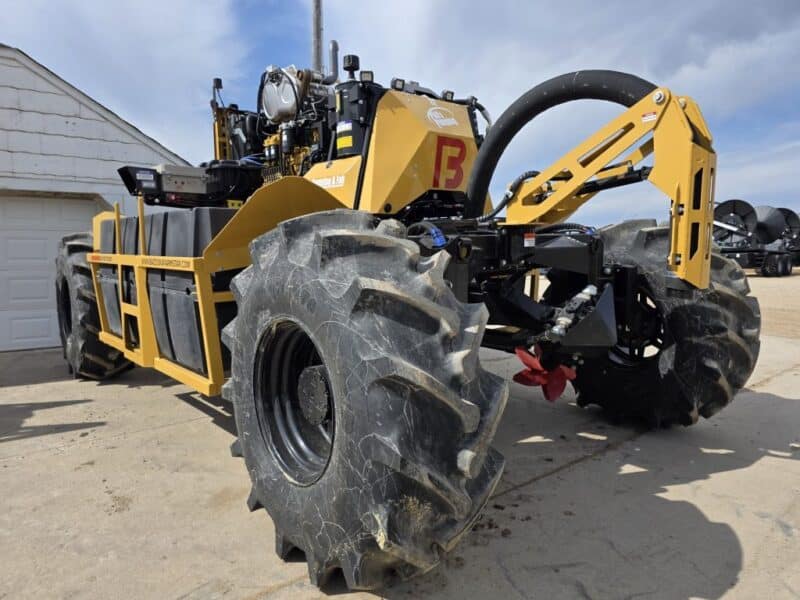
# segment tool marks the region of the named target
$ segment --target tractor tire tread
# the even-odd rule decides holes
[[[59,327],[64,355],[74,376],[98,380],[108,379],[133,366],[119,351],[101,342],[99,338],[100,325],[97,304],[91,276],[91,270],[85,256],[93,250],[92,235],[88,233],[75,233],[64,237],[60,243],[56,260],[56,281]],[[69,333],[65,331],[66,324],[64,312],[67,308],[61,305],[61,297],[65,292],[68,296],[70,313],[69,320],[70,328]]]
[[[727,405],[744,385],[754,368],[759,354],[760,312],[757,300],[749,295],[750,290],[744,271],[736,262],[717,253],[711,253],[711,284],[706,290],[693,290],[690,298],[671,296],[667,290],[666,278],[671,276],[662,261],[668,250],[668,227],[641,227],[635,222],[600,230],[602,235],[611,229],[611,235],[604,235],[606,255],[610,261],[637,265],[662,313],[673,344],[645,365],[633,369],[621,367],[605,357],[586,361],[578,370],[574,386],[577,390],[579,406],[598,405],[615,420],[633,419],[654,427],[695,424],[700,416],[709,417]]]
[[[276,552],[283,558],[295,547],[305,552],[311,582],[322,586],[335,569],[341,569],[349,589],[377,589],[394,574],[403,578],[430,570],[470,527],[498,484],[503,468],[502,456],[488,447],[508,397],[506,382],[482,369],[477,355],[488,315],[484,307],[459,303],[442,277],[448,260],[444,253],[421,259],[418,246],[404,238],[404,227],[394,222],[376,228],[373,216],[352,210],[319,212],[285,222],[251,243],[252,266],[235,277],[232,286],[238,307],[238,315],[224,330],[223,339],[233,355],[232,376],[223,388],[223,396],[233,402],[241,450],[254,484],[251,505],[265,506],[276,526]],[[257,446],[253,422],[252,358],[259,338],[274,311],[283,314],[286,306],[315,324],[314,336],[340,349],[335,368],[350,373],[339,381],[346,392],[337,398],[355,418],[337,424],[331,461],[317,483],[302,489],[288,481]],[[338,502],[315,503],[317,497],[336,495]],[[425,430],[440,424],[435,441]]]

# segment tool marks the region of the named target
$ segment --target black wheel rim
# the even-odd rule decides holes
[[[309,485],[321,478],[331,457],[335,425],[333,398],[329,382],[320,353],[308,333],[296,322],[286,319],[273,323],[262,336],[256,358],[254,383],[255,403],[263,442],[289,480],[299,485]],[[318,367],[324,375],[327,408],[319,419],[308,420],[304,407],[307,403],[298,389],[302,373],[307,369]]]
[[[61,279],[59,283],[56,287],[57,295],[57,307],[60,332],[62,343],[65,343],[72,330],[72,320],[71,301],[69,293],[69,288],[66,279]]]
[[[653,296],[646,287],[641,286],[637,289],[634,310],[626,329],[618,330],[618,343],[612,348],[610,358],[615,362],[623,366],[637,367],[646,361],[657,360],[659,354],[666,344],[666,330],[663,317]]]

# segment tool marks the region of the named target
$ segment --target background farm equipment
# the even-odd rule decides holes
[[[775,208],[767,206],[754,207],[743,200],[733,199],[721,203],[714,208],[714,241],[724,255],[734,259],[744,268],[754,269],[764,276],[790,276],[794,266],[800,259],[800,219],[795,212],[787,208]]]

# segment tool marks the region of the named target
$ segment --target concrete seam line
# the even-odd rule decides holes
[[[643,436],[645,432],[639,432],[631,436],[618,441],[618,442],[608,444],[603,448],[593,453],[579,457],[568,462],[547,472],[534,477],[522,483],[513,486],[500,492],[495,493],[491,498],[494,499],[527,486],[540,480],[570,468],[580,463],[617,449],[623,444]]]
[[[776,373],[758,381],[754,383],[746,388],[752,390],[760,386],[765,385],[771,382],[775,379],[783,375],[799,368],[800,368],[800,363],[796,363]]]
[[[274,593],[281,590],[285,589],[285,588],[308,579],[308,574],[303,574],[287,581],[282,583],[271,586],[260,592],[257,598],[267,598]]]

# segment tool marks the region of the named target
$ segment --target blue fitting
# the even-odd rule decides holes
[[[432,226],[429,231],[432,239],[434,248],[441,248],[446,246],[447,242],[446,238],[443,233],[438,227]]]

